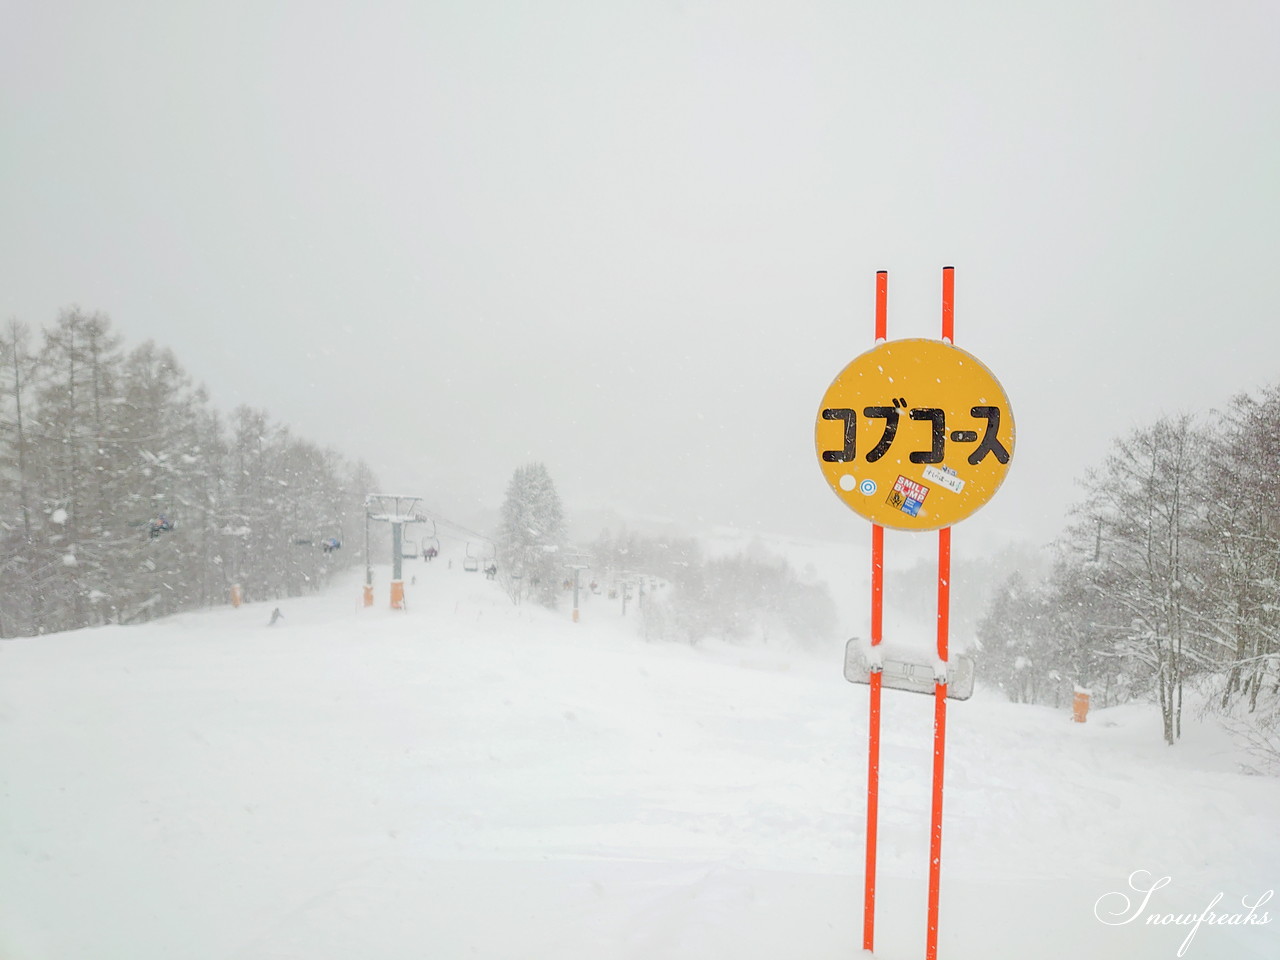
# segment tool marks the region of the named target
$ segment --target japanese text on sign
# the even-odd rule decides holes
[[[970,415],[976,419],[985,419],[981,441],[967,457],[968,463],[977,465],[989,454],[994,456],[1003,464],[1009,461],[1009,453],[998,439],[1001,415],[1000,407],[979,405],[971,408]],[[935,407],[909,409],[910,420],[927,421],[932,425],[930,449],[910,452],[908,456],[911,463],[936,464],[943,462],[947,437],[945,411]],[[822,410],[822,418],[830,420],[840,420],[845,424],[843,449],[823,451],[822,457],[824,461],[846,463],[855,459],[857,447],[856,439],[858,416],[856,411],[848,408],[827,408]],[[884,428],[878,442],[867,452],[865,458],[868,463],[875,463],[887,454],[897,435],[899,411],[896,399],[895,406],[868,406],[863,409],[863,416],[873,420],[884,419]],[[954,443],[975,443],[980,435],[976,430],[952,430],[948,438]]]

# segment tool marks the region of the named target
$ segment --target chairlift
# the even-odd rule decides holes
[[[299,534],[292,541],[293,545],[300,547],[306,547],[319,546],[327,554],[341,548],[341,540],[335,536],[321,537],[315,534],[310,536]]]
[[[148,525],[148,533],[150,539],[157,539],[163,533],[169,532],[173,530],[174,524],[169,520],[165,514],[161,513],[150,521]]]
[[[415,559],[419,557],[418,542],[407,538],[403,538],[401,546],[401,557],[405,559]]]
[[[489,549],[484,551],[478,549],[474,550],[469,540],[466,545],[466,554],[463,563],[464,570],[470,572],[477,572],[480,568],[481,562],[496,559],[496,552],[491,543]]]

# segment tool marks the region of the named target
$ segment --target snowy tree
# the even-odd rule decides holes
[[[233,412],[229,455],[230,463],[227,508],[222,518],[229,541],[230,582],[241,584],[247,599],[277,598],[288,593],[287,553],[294,548],[293,518],[288,507],[288,481],[283,475],[281,450],[289,441],[288,433],[272,424],[265,411],[241,405]]]
[[[1210,657],[1224,672],[1219,707],[1227,710],[1236,698],[1245,698],[1252,713],[1268,676],[1280,680],[1280,536],[1280,477],[1275,469],[1280,460],[1280,388],[1272,387],[1256,398],[1242,395],[1213,420],[1216,428],[1206,465],[1207,511],[1204,540],[1204,603],[1200,613],[1200,624],[1210,641]]]
[[[1050,705],[1062,707],[1075,686],[1088,689],[1094,706],[1104,707],[1127,701],[1131,693],[1125,658],[1116,653],[1117,632],[1112,625],[1125,622],[1123,610],[1105,593],[1095,587],[1097,561],[1062,556],[1055,566],[1051,582],[1045,585],[1042,627],[1052,638],[1055,655],[1054,668],[1064,681],[1055,688],[1056,694]]]
[[[37,586],[44,629],[79,627],[98,619],[90,603],[106,563],[103,550],[113,537],[108,523],[112,512],[107,485],[112,474],[113,416],[120,376],[119,338],[112,334],[108,317],[71,308],[62,312],[53,328],[46,330],[40,355],[36,394],[38,408],[31,447],[41,493],[41,524],[35,536]]]
[[[1065,537],[1064,548],[1078,559],[1095,553],[1097,559],[1091,574],[1092,586],[1102,594],[1112,614],[1113,652],[1144,669],[1154,696],[1160,704],[1166,742],[1173,745],[1181,733],[1184,680],[1195,668],[1199,636],[1196,614],[1200,581],[1196,572],[1202,561],[1201,541],[1205,504],[1195,456],[1208,442],[1188,414],[1164,419],[1117,440],[1101,468],[1086,474],[1086,500],[1075,510],[1076,521]]]
[[[32,497],[36,489],[29,452],[30,436],[30,412],[34,402],[29,385],[34,374],[35,360],[28,348],[28,328],[15,319],[8,323],[0,350],[0,513],[0,637],[34,633],[37,610],[37,595],[33,575],[35,561],[33,519],[37,509]]]
[[[335,536],[341,543],[344,536],[344,515],[356,502],[343,478],[345,466],[337,455],[285,434],[280,437],[281,444],[275,465],[278,472],[278,510],[282,523],[282,531],[290,536],[290,544],[283,544],[281,573],[284,590],[291,595],[315,589],[323,582],[327,570],[341,558],[319,549],[324,540]]]
[[[120,502],[127,505],[124,522],[129,532],[124,553],[130,557],[126,582],[119,585],[115,595],[122,598],[121,615],[132,620],[140,610],[157,617],[194,604],[202,595],[202,557],[207,553],[208,515],[198,491],[215,465],[201,435],[207,398],[202,390],[195,387],[171,351],[147,342],[132,350],[126,359],[118,428],[127,440],[127,455],[117,474]]]
[[[198,581],[192,585],[190,595],[196,604],[206,606],[220,601],[228,596],[228,589],[221,571],[221,551],[223,539],[220,523],[220,510],[226,472],[227,448],[220,417],[212,410],[202,406],[196,410],[190,429],[192,441],[188,454],[196,460],[200,468],[194,472],[187,496],[190,509],[184,526],[193,543],[193,554],[197,561],[199,573]]]
[[[986,613],[978,624],[976,633],[980,647],[975,663],[983,680],[998,685],[1013,702],[1032,703],[1045,701],[1057,673],[1058,659],[1054,636],[1049,627],[1046,598],[1042,590],[1026,582],[1020,573],[1016,572],[1008,577],[995,592]]]
[[[565,526],[562,505],[547,469],[542,463],[533,463],[517,469],[509,482],[501,512],[497,548],[500,573],[516,601],[527,595],[547,607],[555,607],[558,598],[560,582],[564,572],[564,562],[561,554],[566,542]]]

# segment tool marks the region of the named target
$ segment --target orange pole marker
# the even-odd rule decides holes
[[[947,683],[938,681],[935,686],[934,750],[932,787],[932,800],[926,960],[936,960],[939,912],[946,727]],[[938,531],[937,655],[945,669],[949,669],[949,609],[951,566],[951,528],[945,527]],[[943,267],[942,318],[942,340],[954,343],[954,267]]]
[[[949,608],[951,553],[951,527],[944,527],[938,531],[938,597],[937,620],[937,658],[945,663],[949,658]]]
[[[868,731],[868,772],[864,886],[864,928],[863,949],[869,952],[874,949],[877,841],[878,831],[878,803],[882,677],[879,670],[873,670],[870,676]],[[879,646],[883,637],[884,527],[873,523],[871,558],[871,643],[873,650]],[[887,335],[887,270],[876,274],[875,340],[884,341]]]
[[[873,523],[872,530],[871,608],[871,643],[873,647],[881,643],[883,636],[883,592],[884,570],[884,527]]]
[[[1073,697],[1073,721],[1082,723],[1086,722],[1090,701],[1090,693],[1076,688]]]
[[[876,273],[876,306],[875,329],[875,340],[880,341],[887,339],[887,271],[881,270]]]
[[[941,339],[949,343],[954,343],[954,267],[948,266],[943,268],[942,321],[942,328]]]
[[[928,891],[928,923],[926,953],[927,960],[936,960],[940,893],[940,879],[947,695],[947,683],[939,682],[935,684],[935,706],[929,886]],[[951,545],[950,528],[942,528],[939,532],[937,635],[937,652],[939,660],[947,664],[949,652],[949,609]]]
[[[878,796],[880,751],[882,674],[879,670],[873,670],[870,676],[867,800],[864,890],[864,951],[874,950],[877,840],[878,834]],[[872,525],[872,576],[871,641],[873,649],[881,644],[883,623],[883,560],[884,528],[879,525]]]

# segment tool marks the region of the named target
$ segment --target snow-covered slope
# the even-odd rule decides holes
[[[645,644],[604,597],[587,597],[578,625],[566,613],[511,605],[498,586],[442,557],[433,564],[407,563],[408,610],[387,610],[386,570],[380,571],[377,606],[361,609],[357,578],[317,597],[280,604],[284,620],[268,628],[272,603],[209,611],[148,625],[0,642],[0,956],[7,960],[372,960],[376,958],[606,960],[610,958],[846,958],[860,955],[867,690],[843,682],[840,659],[778,650]],[[950,708],[940,958],[1173,958],[1193,928],[1184,956],[1244,960],[1280,957],[1280,924],[1145,924],[1148,914],[1201,914],[1219,892],[1215,913],[1241,913],[1280,881],[1280,782],[1237,774],[1228,745],[1212,728],[1191,724],[1180,747],[1163,747],[1154,709],[1095,711],[1084,726],[1045,708],[1009,705],[984,693]],[[885,693],[877,958],[924,956],[932,699]],[[1117,897],[1137,870],[1170,879],[1129,924],[1105,925],[1095,914],[1128,916]]]

